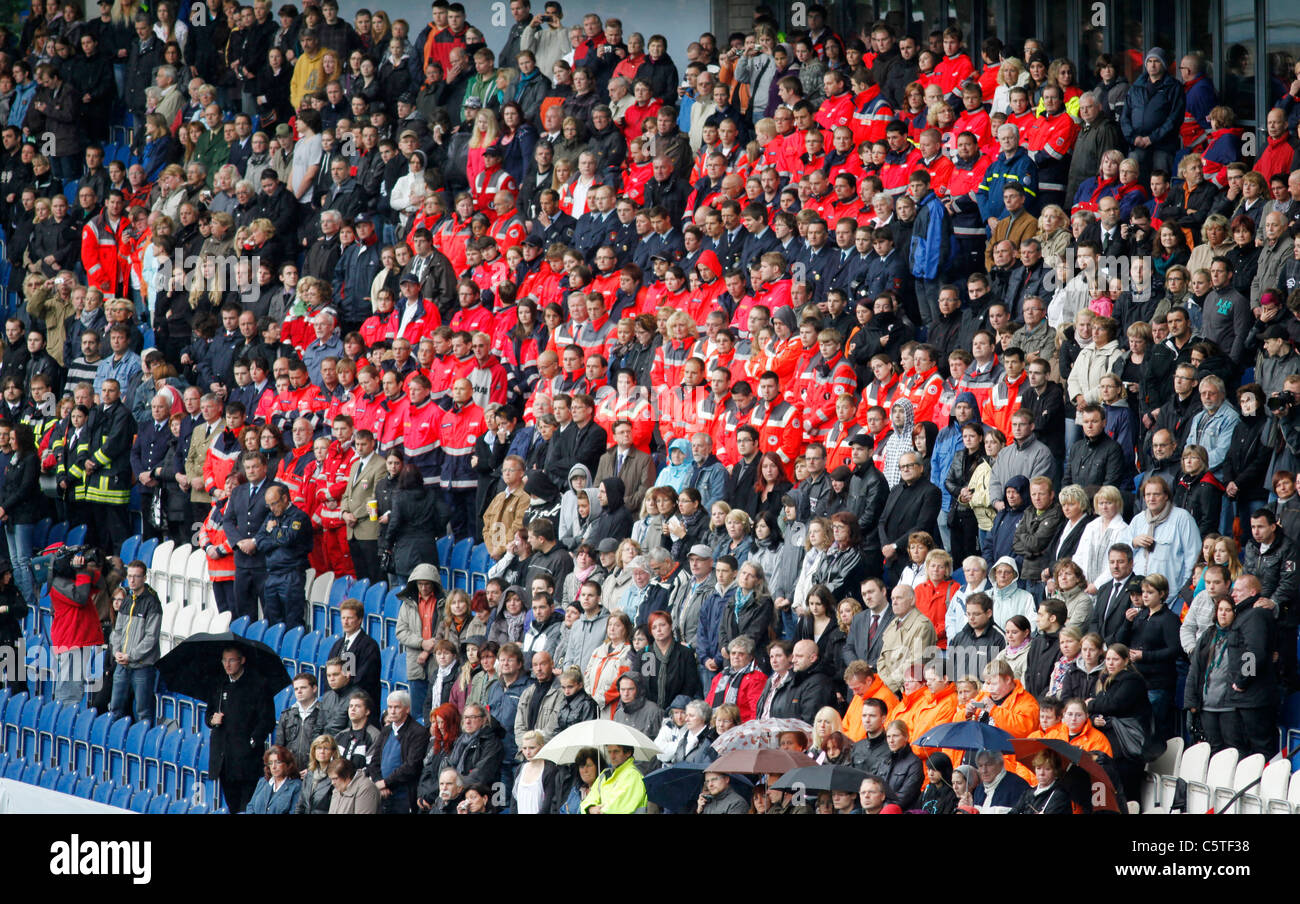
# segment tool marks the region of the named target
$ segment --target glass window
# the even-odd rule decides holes
[[[1116,0],[1113,9],[1113,16],[1119,27],[1117,46],[1112,46],[1111,51],[1120,67],[1119,74],[1131,84],[1143,73],[1143,57],[1149,44],[1143,20],[1143,0]],[[1165,49],[1172,54],[1172,45]]]
[[[1296,77],[1296,64],[1300,57],[1300,9],[1293,1],[1284,3],[1273,0],[1269,3],[1267,37],[1267,55],[1268,72],[1267,103],[1270,107],[1288,90],[1291,83]]]
[[[902,0],[858,0],[854,7],[854,14],[855,32],[860,32],[865,29],[869,29],[876,21],[882,20],[895,29],[896,35],[902,35],[905,30],[905,20]]]
[[[1035,0],[1007,0],[1007,17],[1005,33],[1001,36],[1006,45],[1005,54],[1020,59],[1023,53],[1023,42],[1027,38],[1038,34]]]
[[[1212,0],[1186,0],[1188,12],[1188,51],[1199,55],[1202,59],[1203,71],[1217,80],[1218,73],[1214,70],[1214,62],[1216,58],[1216,30],[1212,23]]]
[[[1256,58],[1255,48],[1257,25],[1253,0],[1222,0],[1223,34],[1224,49],[1223,62],[1225,71],[1221,80],[1224,102],[1232,107],[1239,122],[1254,122],[1256,118],[1255,99]]]

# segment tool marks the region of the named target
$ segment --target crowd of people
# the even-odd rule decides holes
[[[1021,737],[1061,738],[1100,755],[1128,799],[1167,737],[1273,755],[1281,700],[1297,687],[1300,423],[1300,79],[1276,102],[1256,158],[1202,58],[1153,47],[1073,61],[1035,37],[968,46],[959,27],[901,34],[882,21],[840,37],[813,3],[805,28],[785,29],[761,6],[750,30],[676,46],[611,18],[511,0],[508,40],[490,49],[460,3],[435,0],[427,24],[362,9],[345,22],[335,0],[294,5],[100,1],[97,12],[39,0],[0,48],[0,211],[13,295],[0,360],[0,515],[8,547],[0,639],[15,640],[36,597],[34,526],[43,516],[88,528],[87,547],[118,553],[138,502],[144,534],[203,549],[220,609],[293,627],[305,624],[305,570],[386,582],[403,599],[396,630],[410,690],[380,696],[379,649],[351,600],[325,676],[297,675],[292,707],[240,721],[250,740],[213,757],[232,811],[618,812],[645,808],[644,771],[711,760],[717,734],[755,719],[799,718],[812,728],[791,746],[871,775],[861,789],[803,803],[765,782],[752,794],[709,772],[701,812],[1069,811],[1060,761],[918,747],[933,726],[974,718]],[[62,702],[82,700],[90,661],[107,647],[113,712],[150,717],[161,607],[139,564],[107,558],[86,587],[61,586],[51,629]],[[663,750],[652,762],[618,746],[558,767],[535,755],[560,729],[599,717],[636,726]],[[438,580],[438,538],[482,544],[491,560],[487,589],[470,594]],[[226,673],[238,683],[243,657],[229,650]]]

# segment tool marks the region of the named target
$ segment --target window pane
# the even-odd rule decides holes
[[[1269,107],[1287,91],[1295,76],[1295,62],[1300,56],[1300,10],[1294,2],[1283,3],[1275,0],[1269,4],[1267,36],[1268,66],[1269,81],[1267,91],[1267,100]]]
[[[1116,46],[1112,46],[1112,53],[1120,67],[1120,73],[1130,84],[1143,73],[1143,58],[1148,45],[1143,19],[1143,0],[1117,0],[1112,10],[1119,27],[1119,39]],[[1173,52],[1168,47],[1166,52]]]
[[[1212,77],[1218,74],[1213,68],[1216,51],[1216,29],[1213,28],[1211,19],[1212,7],[1211,0],[1187,0],[1189,25],[1188,51],[1198,53],[1202,58],[1206,73]]]
[[[1036,8],[1035,0],[1008,0],[1008,15],[1004,40],[1007,45],[1005,54],[1022,59],[1024,39],[1037,35]]]
[[[1253,0],[1222,0],[1223,17],[1224,65],[1226,70],[1222,82],[1224,90],[1223,96],[1225,103],[1232,107],[1239,121],[1255,121],[1255,99],[1254,101],[1256,69],[1255,50],[1256,24]]]

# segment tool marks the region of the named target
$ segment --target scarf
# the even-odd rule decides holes
[[[1068,660],[1063,657],[1059,657],[1053,668],[1051,676],[1049,680],[1048,695],[1059,698],[1065,676],[1078,658],[1077,656]]]
[[[451,663],[446,667],[439,666],[436,676],[430,682],[430,695],[427,707],[431,712],[443,703],[442,696],[444,683],[456,668],[459,663],[454,658]]]
[[[735,704],[737,702],[740,686],[745,675],[755,670],[755,665],[752,660],[748,665],[738,671],[734,671],[729,668],[722,672],[717,690],[722,691],[724,696],[723,702]]]
[[[503,616],[505,620],[507,628],[507,634],[511,641],[516,643],[521,641],[523,636],[523,628],[525,617],[525,613],[522,609],[519,613],[511,615],[508,611],[503,612]]]
[[[1209,657],[1202,680],[1202,692],[1203,696],[1209,692],[1211,677],[1221,665],[1227,651],[1230,629],[1216,625],[1214,638],[1210,647]]]
[[[1174,507],[1172,499],[1168,499],[1163,509],[1157,513],[1147,510],[1148,526],[1154,534],[1155,528],[1167,520],[1171,514]]]
[[[915,451],[912,440],[913,410],[911,402],[906,399],[898,399],[893,403],[892,410],[902,410],[906,415],[905,425],[892,431],[885,442],[883,453],[883,472],[891,490],[901,482],[901,472],[899,466],[900,456],[906,452]]]
[[[532,697],[529,703],[527,715],[528,722],[527,723],[530,728],[536,726],[542,703],[552,684],[552,680],[535,684]]]
[[[735,599],[733,605],[733,612],[735,617],[739,620],[740,613],[746,603],[753,598],[753,591],[747,592],[738,588],[736,592]]]

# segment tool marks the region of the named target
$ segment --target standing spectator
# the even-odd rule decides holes
[[[387,723],[382,729],[367,768],[367,776],[373,781],[381,796],[381,811],[385,813],[405,813],[415,811],[416,786],[429,740],[429,734],[424,726],[411,717],[409,693],[397,689],[389,694],[387,705]]]
[[[1144,73],[1137,78],[1128,92],[1120,116],[1121,129],[1132,150],[1131,155],[1139,162],[1141,182],[1148,183],[1153,170],[1173,171],[1174,156],[1180,147],[1180,129],[1184,120],[1185,97],[1182,85],[1169,73],[1168,58],[1163,48],[1153,47],[1145,54]]]
[[[244,812],[262,771],[263,759],[260,750],[275,724],[272,695],[259,680],[245,671],[246,657],[238,646],[229,646],[222,650],[221,663],[226,679],[217,684],[209,698],[205,720],[210,729],[208,774],[221,782],[228,810],[233,813]]]
[[[293,755],[295,762],[300,762],[310,769],[316,767],[311,758],[311,751],[315,746],[314,742],[325,730],[325,715],[317,692],[318,688],[316,676],[304,672],[295,676],[292,683],[294,702],[280,714],[275,730],[274,744],[287,748]]]
[[[110,709],[115,717],[126,714],[128,699],[133,703],[132,715],[136,721],[151,719],[155,711],[154,688],[157,673],[156,664],[159,655],[162,618],[162,605],[153,589],[145,583],[147,568],[144,562],[137,560],[127,565],[128,593],[119,610],[110,640],[110,650],[116,664],[113,675],[113,688]]]
[[[381,654],[378,644],[362,630],[364,607],[357,599],[346,599],[339,606],[342,635],[330,649],[329,659],[340,658],[344,661],[346,672],[353,677],[357,685],[374,701],[380,700]],[[371,723],[378,725],[378,713],[372,709],[370,716]],[[407,705],[409,710],[410,701],[408,696]]]

